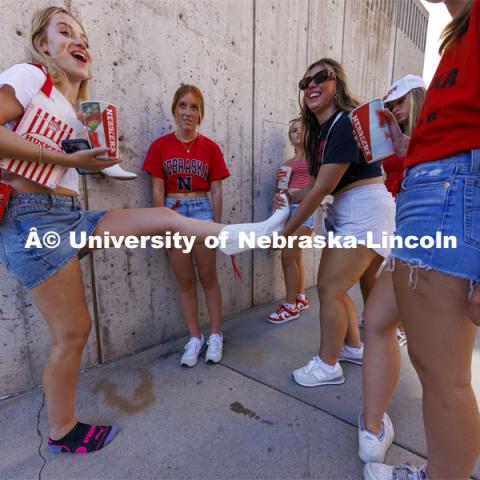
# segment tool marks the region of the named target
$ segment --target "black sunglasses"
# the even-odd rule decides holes
[[[299,89],[303,91],[307,89],[309,85],[313,80],[316,86],[326,81],[331,79],[335,79],[335,74],[328,70],[324,69],[316,73],[315,75],[306,77],[300,80],[299,85]]]

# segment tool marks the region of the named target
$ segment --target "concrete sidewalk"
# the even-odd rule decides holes
[[[76,413],[83,422],[111,422],[122,428],[114,443],[98,453],[85,456],[51,455],[45,449],[47,430],[45,408],[41,411],[42,391],[36,390],[0,402],[1,447],[0,452],[0,479],[226,479],[362,479],[362,464],[357,457],[356,418],[361,401],[361,366],[343,364],[347,382],[343,385],[308,389],[295,385],[290,371],[303,365],[317,352],[319,339],[318,306],[315,291],[310,291],[311,309],[303,312],[300,319],[281,326],[271,326],[264,319],[277,305],[268,305],[235,317],[224,324],[225,343],[224,357],[220,365],[206,365],[202,359],[193,370],[179,367],[179,358],[185,339],[150,349],[137,355],[90,370],[81,375]],[[408,359],[406,347],[402,351],[403,360],[400,383],[389,411],[396,430],[395,442],[386,459],[390,462],[408,461],[420,463],[425,455],[425,440],[422,426],[420,385]],[[480,337],[475,351],[473,375],[477,396],[480,400]],[[480,479],[480,462],[474,475]]]

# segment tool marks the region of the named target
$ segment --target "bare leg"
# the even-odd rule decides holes
[[[347,292],[344,297],[344,302],[347,313],[348,324],[347,331],[344,342],[347,346],[359,348],[362,344],[358,323],[357,312],[356,308],[349,294]]]
[[[196,245],[193,251],[197,266],[199,277],[205,296],[211,324],[211,332],[221,334],[221,293],[217,277],[216,262],[216,250],[210,249],[201,245]]]
[[[217,236],[224,225],[211,222],[187,218],[166,207],[157,207],[155,208],[133,209],[117,209],[109,211],[100,222],[94,233],[98,235],[108,232],[112,235],[160,235],[166,232],[178,232],[183,235],[190,236],[195,236],[197,240],[202,241],[208,236],[212,235]]]
[[[382,418],[388,408],[398,380],[400,371],[400,354],[399,347],[396,337],[396,327],[399,321],[399,316],[396,303],[391,272],[384,271],[378,279],[368,297],[364,312],[365,324],[365,345],[363,365],[363,423],[366,429],[377,435],[380,433]]]
[[[300,274],[298,266],[298,258],[302,251],[296,246],[294,248],[288,249],[286,248],[282,250],[281,255],[282,265],[286,290],[286,297],[287,303],[295,304],[295,300],[298,289]]]
[[[196,287],[196,278],[191,254],[182,253],[180,250],[170,249],[168,252],[169,258],[177,280],[179,287],[181,303],[182,307],[188,327],[190,335],[199,338],[201,337],[201,333],[198,318],[198,305]]]
[[[365,304],[367,300],[369,294],[375,283],[377,273],[384,259],[381,255],[377,255],[372,261],[368,268],[360,278],[359,282],[362,295]]]
[[[318,289],[320,301],[321,332],[320,351],[320,358],[327,364],[334,365],[337,361],[339,353],[344,343],[349,325],[348,320],[347,292],[359,279],[362,274],[370,264],[377,253],[363,246],[354,249],[325,249],[322,255],[318,275]],[[354,329],[358,330],[358,324]]]
[[[298,275],[299,279],[298,280],[297,294],[305,294],[305,276],[304,259],[303,250],[299,248],[299,253],[296,260]]]
[[[300,249],[296,241],[293,248],[286,248],[282,250],[281,255],[282,265],[286,290],[286,299],[289,304],[296,304],[296,293],[304,293],[304,275],[303,254],[302,249]],[[297,236],[311,235],[311,230],[307,227],[302,226],[293,233]]]
[[[52,277],[30,291],[33,302],[47,321],[51,336],[51,349],[43,373],[43,383],[47,404],[47,410],[51,439],[58,439],[66,435],[76,424],[77,420],[74,413],[74,405],[82,355],[85,346],[91,329],[91,321],[85,298],[84,286],[78,258],[74,258],[71,262]]]
[[[299,276],[297,289],[296,293],[303,294],[305,293],[305,275],[304,260],[303,249],[299,249],[299,254],[297,257],[297,267]],[[314,231],[310,228],[305,226],[301,226],[295,233],[295,235],[304,236],[311,236]]]
[[[476,287],[471,296],[469,304],[469,316],[472,321],[476,326],[480,326],[480,285]]]
[[[430,479],[449,478],[469,478],[480,453],[480,418],[477,403],[471,385],[471,363],[476,330],[468,315],[468,281],[432,270],[428,271],[417,269],[418,276],[415,290],[409,286],[410,267],[397,262],[393,280],[398,305],[408,338],[408,352],[423,386],[423,412],[427,441],[428,463],[428,474]]]

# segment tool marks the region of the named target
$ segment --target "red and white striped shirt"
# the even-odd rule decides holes
[[[292,171],[288,186],[288,188],[294,188],[303,189],[309,186],[310,182],[310,178],[308,166],[306,159],[294,159],[284,163],[288,166],[292,168]]]

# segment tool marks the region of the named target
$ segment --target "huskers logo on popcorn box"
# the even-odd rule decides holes
[[[15,133],[46,150],[62,152],[61,142],[64,140],[80,138],[83,127],[80,122],[70,119],[68,122],[60,118],[62,112],[58,112],[53,102],[41,93],[34,97],[20,120],[14,129]],[[0,167],[13,173],[51,189],[56,188],[66,168],[62,165],[11,159],[0,159]]]
[[[359,145],[363,153],[367,163],[372,163],[388,157],[394,153],[394,149],[390,131],[386,122],[385,113],[382,101],[378,99],[375,99],[358,107],[352,111],[351,118],[353,129],[357,137]]]
[[[116,106],[105,102],[91,101],[85,102],[81,102],[80,106],[84,116],[83,121],[88,130],[90,141],[93,147],[106,147],[110,149],[104,156],[98,158],[118,158],[118,152],[117,113]]]

